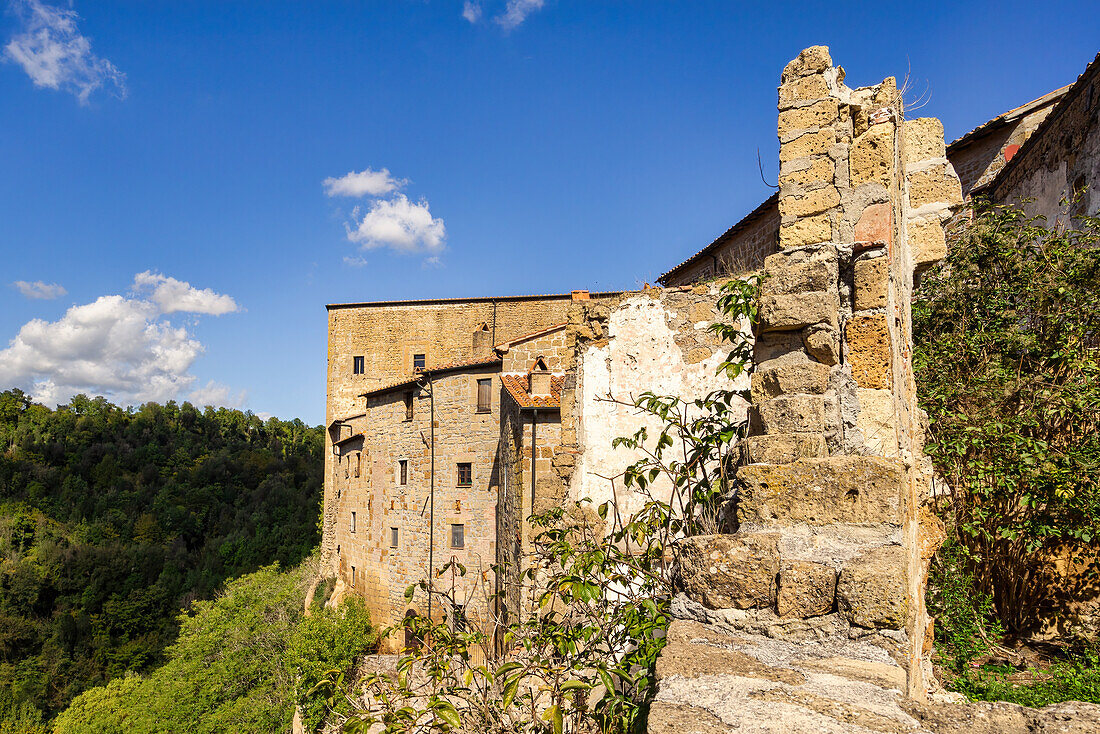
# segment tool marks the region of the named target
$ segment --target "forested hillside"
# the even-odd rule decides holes
[[[148,671],[165,660],[165,648],[177,638],[180,610],[209,597],[227,580],[276,562],[290,568],[306,557],[319,541],[318,519],[323,467],[323,429],[227,409],[197,409],[188,403],[148,404],[126,411],[104,400],[79,396],[55,411],[33,403],[15,389],[0,393],[0,719],[31,704],[50,716],[84,690],[131,671]]]

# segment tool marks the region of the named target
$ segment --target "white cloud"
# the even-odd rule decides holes
[[[19,387],[40,402],[53,405],[66,403],[76,393],[98,394],[122,405],[176,399],[189,392],[202,398],[228,402],[234,399],[229,390],[213,383],[196,390],[190,369],[204,347],[185,327],[177,326],[164,316],[173,300],[158,301],[107,294],[90,303],[71,307],[55,322],[35,318],[23,325],[6,349],[0,350],[0,387]],[[196,303],[177,309],[201,313],[219,313],[225,302],[208,301],[208,292],[183,286],[201,296]],[[144,277],[159,286],[152,292],[155,298],[161,286],[170,285],[169,292],[179,291],[176,280],[144,273],[135,278],[135,284]]]
[[[531,13],[544,7],[544,0],[509,0],[504,12],[495,18],[495,21],[506,30],[510,30],[514,29],[523,23]]]
[[[352,267],[363,267],[368,264],[368,260],[361,256],[353,256],[349,255],[343,257],[343,263]]]
[[[366,195],[377,196],[388,194],[401,188],[409,182],[404,179],[395,179],[386,168],[376,171],[369,168],[359,172],[351,172],[339,178],[328,177],[323,182],[325,192],[329,197],[340,196],[361,197]]]
[[[105,86],[121,99],[126,97],[125,75],[109,61],[92,54],[90,40],[80,33],[76,23],[78,16],[75,11],[58,8],[36,0],[12,0],[12,6],[23,26],[4,48],[4,57],[20,65],[36,86],[73,93],[83,105],[94,91]]]
[[[471,2],[471,0],[466,0],[463,8],[462,17],[470,23],[476,23],[482,18],[482,8],[480,2]]]
[[[51,300],[62,297],[67,294],[67,290],[62,286],[58,284],[48,284],[42,281],[36,281],[32,282],[24,281],[15,281],[12,285],[19,290],[21,294],[27,298],[37,300]]]
[[[150,300],[158,306],[160,313],[167,314],[178,312],[186,312],[213,315],[222,315],[240,310],[233,298],[227,295],[219,294],[210,289],[199,289],[192,287],[189,283],[149,271],[145,271],[134,276],[133,290],[137,293],[150,291]]]
[[[192,391],[186,398],[193,404],[200,407],[211,406],[243,409],[247,398],[247,391],[242,390],[234,395],[229,387],[211,380],[207,384]]]
[[[406,196],[399,195],[391,200],[376,200],[354,229],[349,225],[347,235],[349,240],[358,243],[365,249],[389,247],[400,252],[438,254],[443,250],[446,237],[444,222],[441,218],[432,218],[427,201],[423,199],[417,203],[410,202]],[[358,209],[352,216],[358,219]]]

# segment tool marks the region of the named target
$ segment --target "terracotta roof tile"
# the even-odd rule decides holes
[[[986,132],[990,132],[1036,109],[1046,106],[1063,96],[1070,88],[1072,84],[1052,91],[1032,101],[1001,114],[976,127],[948,144],[949,149],[962,147],[975,138]]]
[[[522,375],[509,374],[500,376],[503,386],[521,408],[560,408],[561,402],[561,394],[564,383],[564,376],[551,376],[551,395],[546,397],[533,397],[528,392],[528,378]]]

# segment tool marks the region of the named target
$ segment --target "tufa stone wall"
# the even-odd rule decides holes
[[[875,86],[851,89],[823,46],[804,50],[782,73],[777,132],[780,140],[779,251],[765,259],[752,388],[751,429],[737,502],[738,532],[733,535],[696,537],[680,542],[681,616],[712,622],[717,612],[733,629],[774,639],[852,641],[884,651],[905,676],[905,693],[918,700],[928,693],[927,618],[923,602],[928,562],[939,541],[937,522],[923,510],[929,487],[911,361],[910,303],[914,273],[945,255],[942,224],[962,200],[960,182],[946,156],[942,126],[935,119],[904,120],[904,106],[892,77]]]

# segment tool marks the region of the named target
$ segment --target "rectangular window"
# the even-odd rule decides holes
[[[452,607],[452,628],[455,633],[461,633],[466,631],[466,618],[464,606],[453,602]]]
[[[407,391],[404,396],[405,406],[405,420],[410,422],[413,418],[414,407],[414,395],[412,391]]]
[[[460,524],[451,524],[451,548],[464,548],[464,525]]]
[[[399,529],[396,527],[390,527],[390,548],[398,548],[399,533]]]
[[[408,460],[399,460],[399,485],[403,486],[407,485],[408,479]]]
[[[472,486],[472,464],[468,462],[461,462],[457,464],[457,486],[464,487]]]
[[[490,412],[491,408],[491,392],[492,378],[477,380],[477,412],[482,413]]]
[[[421,370],[425,369],[426,365],[426,354],[413,354],[413,370]]]
[[[355,465],[354,472],[354,476],[358,478],[361,476],[361,461],[362,453],[356,453]]]
[[[357,375],[365,373],[365,361],[364,356],[353,356],[353,373]]]
[[[351,567],[351,587],[355,588],[357,581],[357,573],[356,568],[353,564]]]
[[[356,512],[352,511],[351,513],[350,532],[356,532]]]

